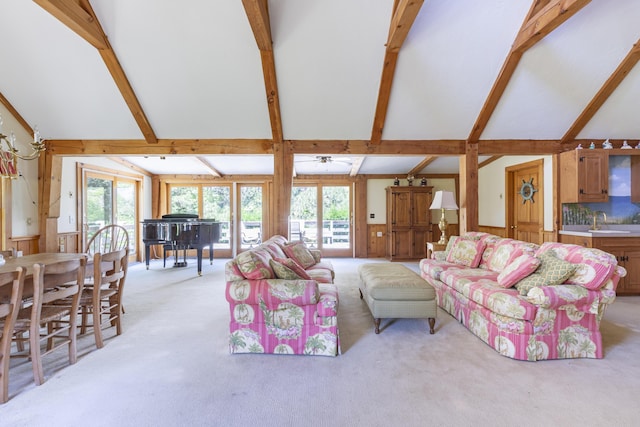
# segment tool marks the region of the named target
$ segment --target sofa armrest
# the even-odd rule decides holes
[[[258,305],[263,302],[268,309],[275,309],[284,302],[287,302],[298,306],[309,305],[314,305],[318,303],[320,299],[318,284],[315,280],[309,280],[262,279],[258,280],[247,280],[231,281],[227,282],[225,294],[227,301],[232,304],[241,304]]]
[[[571,285],[563,284],[559,285],[535,287],[529,290],[528,294],[524,298],[529,302],[542,308],[551,309],[562,309],[572,307],[581,312],[587,312],[595,314],[599,312],[599,306],[603,304],[611,304],[615,299],[615,287],[616,283],[612,278],[607,281],[603,287],[597,290],[591,290],[579,285]]]

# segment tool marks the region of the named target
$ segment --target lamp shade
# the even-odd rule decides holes
[[[458,208],[453,193],[449,191],[436,191],[434,198],[430,207],[430,209],[436,209],[457,210]]]

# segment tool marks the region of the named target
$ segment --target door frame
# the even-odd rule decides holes
[[[544,159],[540,159],[511,166],[505,168],[505,222],[505,235],[509,238],[514,238],[515,228],[515,212],[513,207],[516,199],[519,195],[515,190],[515,177],[519,171],[536,167],[538,172],[539,180],[538,188],[536,192],[537,207],[539,211],[539,241],[543,243],[544,239]]]

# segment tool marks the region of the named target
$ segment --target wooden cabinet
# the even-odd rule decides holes
[[[618,265],[624,267],[627,271],[627,275],[619,280],[616,292],[617,295],[640,295],[640,238],[636,237],[631,237],[597,238],[561,234],[559,241],[563,243],[569,243],[576,244],[587,247],[591,247],[600,249],[615,256],[618,261]]]
[[[559,155],[560,161],[560,203],[573,203],[608,202],[608,189],[609,169],[608,165],[609,155],[606,150],[598,150],[583,149],[564,152]]]
[[[429,208],[432,200],[432,187],[394,187],[386,188],[387,196],[387,257],[391,260],[401,260],[418,259],[424,257],[426,242],[432,241],[431,230],[431,217]]]

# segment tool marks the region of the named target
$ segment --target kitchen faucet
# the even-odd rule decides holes
[[[595,230],[599,230],[599,227],[597,221],[599,215],[601,214],[604,220],[604,223],[608,222],[607,221],[606,213],[602,211],[595,211],[593,214],[593,224],[592,229]]]

